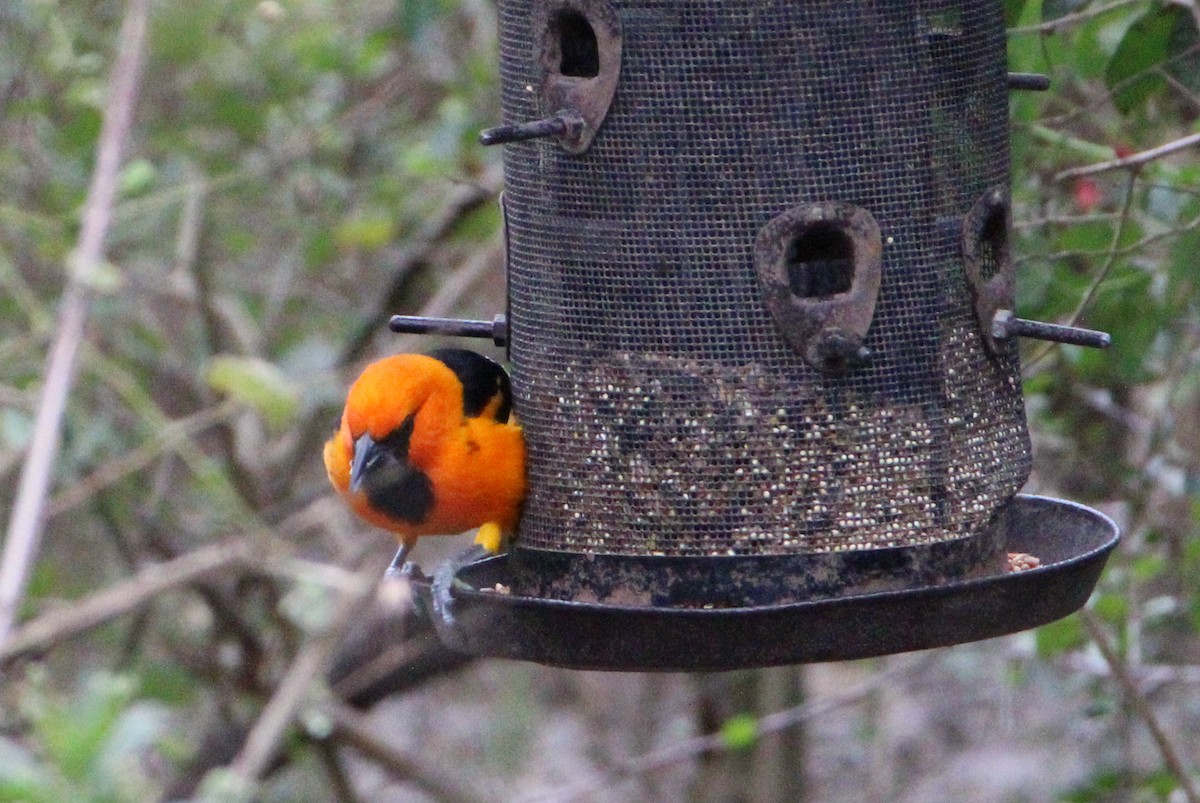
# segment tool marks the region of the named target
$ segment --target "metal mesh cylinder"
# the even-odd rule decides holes
[[[573,86],[615,80],[615,92],[589,147],[579,153],[550,138],[505,146],[512,379],[528,449],[529,489],[517,550],[531,594],[604,597],[588,573],[599,557],[628,581],[629,566],[719,557],[786,558],[788,570],[824,575],[804,587],[832,595],[863,587],[862,574],[842,574],[820,555],[878,556],[880,549],[912,548],[936,555],[938,577],[971,576],[1003,557],[985,526],[1028,477],[1030,458],[1014,345],[987,342],[964,266],[964,237],[993,238],[977,245],[984,279],[992,279],[1007,236],[1003,211],[986,225],[967,225],[981,198],[1003,199],[1008,176],[1005,46],[1000,4],[990,0],[596,2],[592,0],[501,0],[500,9],[503,109],[509,124],[548,116],[547,74]],[[861,211],[878,229],[878,287],[860,361],[823,371],[789,334],[787,314],[771,307],[760,271],[762,238],[778,228],[784,292],[818,306],[846,295],[837,270],[857,275],[858,245],[830,212]],[[612,37],[619,45],[619,76],[596,74],[611,68]],[[656,600],[652,578],[634,601]],[[910,582],[912,572],[895,571],[896,583]]]

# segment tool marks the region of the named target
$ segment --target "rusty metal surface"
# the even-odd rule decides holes
[[[590,147],[607,114],[617,90],[621,66],[622,42],[620,17],[606,0],[557,0],[534,5],[530,19],[538,48],[535,63],[541,72],[540,79],[529,86],[537,86],[543,115],[558,115],[564,112],[577,114],[583,125],[568,130],[558,137],[558,144],[570,153],[581,154]],[[575,45],[588,51],[578,59],[563,51],[572,46],[572,39],[584,41]],[[594,64],[575,68],[564,66],[573,61],[584,62],[594,57]]]
[[[1009,239],[1011,230],[1011,207],[1006,186],[996,186],[983,193],[964,218],[962,229],[963,261],[977,320],[989,349],[996,354],[1005,354],[1004,350],[993,330],[993,321],[998,311],[1012,309],[1015,302],[1015,264],[1012,259]]]
[[[998,519],[999,538],[1007,551],[1031,553],[1041,559],[1040,568],[891,591],[785,604],[732,608],[645,607],[550,600],[503,592],[513,581],[508,555],[465,566],[458,576],[479,591],[453,591],[454,625],[438,620],[439,635],[449,647],[475,655],[520,659],[573,668],[631,671],[706,671],[861,658],[990,638],[1038,626],[1070,614],[1085,603],[1120,535],[1114,523],[1099,512],[1077,504],[1041,497],[1017,496]],[[424,583],[417,588],[428,599],[432,589]]]
[[[840,373],[865,361],[869,355],[864,343],[872,321],[879,290],[882,243],[878,224],[867,210],[844,202],[826,201],[799,205],[780,214],[765,225],[755,238],[754,253],[758,276],[763,287],[764,302],[778,328],[796,351],[814,368],[821,372]],[[801,261],[793,251],[812,239],[844,238],[847,253],[838,259]],[[810,275],[797,277],[800,268]],[[797,292],[800,281],[805,286]]]
[[[511,591],[524,596],[641,607],[728,608],[797,602],[939,584],[966,577],[998,574],[1007,557],[991,530],[953,541],[866,550],[848,549],[799,555],[691,557],[641,557],[574,554],[541,550],[517,549],[510,555]]]

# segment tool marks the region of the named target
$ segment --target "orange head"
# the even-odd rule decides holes
[[[524,491],[524,449],[519,427],[493,417],[501,407],[507,418],[508,402],[497,403],[495,397],[507,394],[507,378],[497,364],[470,352],[447,351],[428,356],[409,354],[390,356],[368,366],[350,389],[339,429],[325,446],[324,461],[332,484],[363,519],[394,532],[409,544],[419,535],[456,533],[494,522],[508,532],[515,526]]]

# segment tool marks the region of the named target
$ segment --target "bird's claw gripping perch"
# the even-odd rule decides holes
[[[441,563],[434,572],[431,584],[431,598],[434,613],[447,628],[455,628],[457,621],[452,610],[455,601],[454,590],[474,591],[474,588],[457,577],[458,572],[466,565],[489,555],[487,548],[478,544],[469,548],[457,556]]]

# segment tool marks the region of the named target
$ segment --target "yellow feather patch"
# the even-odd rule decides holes
[[[503,543],[503,534],[500,525],[495,522],[487,522],[479,528],[474,541],[476,544],[481,546],[490,553],[495,554],[499,552]]]

